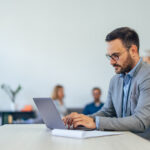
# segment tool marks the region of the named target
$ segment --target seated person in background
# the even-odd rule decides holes
[[[92,94],[93,92],[94,102],[91,103],[86,105],[83,111],[83,114],[87,115],[92,114],[96,112],[101,109],[104,104],[105,103],[102,103],[100,99],[101,95],[101,89],[97,87],[95,87],[94,89],[93,87]]]
[[[143,61],[148,64],[150,64],[150,50],[146,50],[145,53],[147,54],[143,57]]]
[[[63,101],[64,95],[64,90],[63,86],[59,85],[56,85],[54,88],[52,95],[52,98],[56,107],[59,112],[61,116],[62,117],[66,115],[67,114],[67,110],[65,106]]]

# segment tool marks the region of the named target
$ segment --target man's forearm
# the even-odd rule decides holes
[[[102,130],[109,130],[124,131],[142,132],[147,128],[145,124],[140,119],[135,116],[133,116],[122,118],[118,118],[104,117],[100,117],[96,116],[100,119],[95,119],[96,126],[97,125],[99,125],[99,127],[97,127],[97,129]]]

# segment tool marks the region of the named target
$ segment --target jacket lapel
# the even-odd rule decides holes
[[[131,114],[131,100],[132,100],[131,96],[134,95],[135,95],[136,91],[136,76],[141,67],[142,67],[143,61],[141,61],[141,62],[137,68],[136,69],[133,76],[131,81],[131,85],[129,91],[128,99],[127,108],[126,116],[130,116]]]
[[[117,101],[118,105],[117,103],[118,112],[117,113],[118,117],[122,117],[122,108],[123,94],[123,79],[124,78],[120,77],[119,82],[117,89],[118,91],[117,92],[117,96],[116,94],[117,98]]]

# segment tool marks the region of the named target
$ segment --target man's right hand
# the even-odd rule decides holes
[[[81,114],[79,114],[75,112],[73,113],[72,113],[69,115],[68,115],[61,120],[63,120],[65,125],[69,125],[68,126],[69,129],[73,124],[73,128],[75,128],[81,125],[82,126],[83,126],[90,129],[95,129],[96,127],[96,122],[95,124],[94,119],[88,116]]]
[[[69,130],[70,128],[73,124],[73,116],[77,115],[79,113],[76,112],[74,112],[62,118],[63,122],[64,122],[65,126],[68,125]]]

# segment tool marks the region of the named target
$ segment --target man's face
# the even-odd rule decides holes
[[[133,67],[134,63],[134,61],[131,56],[129,50],[128,52],[127,48],[125,48],[120,39],[115,39],[115,40],[108,42],[107,43],[107,55],[112,56],[110,59],[110,64],[115,68],[115,72],[118,74],[122,73],[126,73],[130,71]],[[112,59],[114,58],[119,58],[117,59]]]
[[[101,95],[100,91],[96,89],[97,90],[93,90],[93,94],[94,100],[99,100],[99,99]]]

